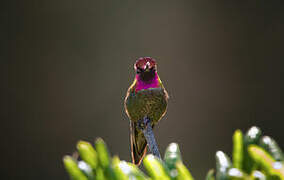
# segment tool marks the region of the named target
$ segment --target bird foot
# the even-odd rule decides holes
[[[144,136],[146,139],[149,149],[152,154],[160,159],[161,159],[160,153],[158,147],[152,130],[151,121],[146,115],[144,118],[139,121],[138,122],[138,128],[143,131]]]
[[[150,120],[146,115],[144,118],[138,121],[138,128],[142,130],[144,130],[148,124],[149,122],[150,124]]]

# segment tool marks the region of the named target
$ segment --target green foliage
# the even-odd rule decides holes
[[[175,143],[171,143],[168,147],[165,153],[165,157],[163,161],[150,154],[145,157],[143,161],[146,170],[148,175],[143,172],[135,165],[131,163],[125,161],[121,161],[118,156],[111,157],[109,153],[106,145],[103,140],[99,138],[95,142],[95,149],[90,143],[83,141],[79,141],[77,145],[77,149],[82,160],[80,162],[74,158],[70,156],[65,156],[63,160],[66,169],[69,174],[71,179],[76,180],[126,180],[130,179],[137,180],[172,180],[170,179],[179,180],[193,180],[192,176],[188,170],[182,162],[181,155],[178,145]]]
[[[191,174],[183,163],[179,147],[176,143],[172,143],[167,147],[163,161],[150,154],[144,158],[143,162],[147,175],[143,172],[135,165],[125,161],[121,161],[118,156],[111,157],[107,147],[103,140],[99,138],[95,142],[94,148],[90,143],[83,141],[79,141],[77,145],[77,149],[82,160],[78,160],[70,156],[65,156],[63,159],[65,167],[70,176],[71,179],[76,180],[126,180],[130,179],[137,180],[156,180],[160,179],[165,180],[194,180]],[[284,156],[282,151],[274,139],[268,136],[262,136],[262,133],[260,129],[256,127],[252,127],[244,135],[240,130],[236,130],[233,136],[233,142],[232,161],[223,151],[216,151],[216,170],[211,169],[206,176],[206,180],[284,180]]]
[[[228,169],[232,167],[232,165],[231,161],[227,155],[221,151],[218,151],[216,154],[216,179],[219,180],[224,180],[228,179]]]
[[[216,180],[284,180],[284,157],[282,152],[275,140],[268,136],[262,136],[261,130],[257,127],[251,127],[244,136],[240,130],[236,130],[233,136],[233,140],[232,165],[230,160],[224,152],[220,151],[216,152]],[[212,170],[210,170],[207,175],[206,180],[214,180],[214,174]]]
[[[243,135],[241,131],[239,130],[235,131],[235,132],[233,136],[233,167],[240,169],[242,169],[243,165],[243,152],[244,148],[243,143]]]

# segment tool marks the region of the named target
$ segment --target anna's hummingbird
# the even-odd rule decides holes
[[[132,162],[139,165],[142,159],[145,155],[147,151],[147,142],[141,129],[140,124],[141,120],[146,117],[151,121],[152,129],[164,115],[166,112],[168,99],[168,95],[158,75],[157,70],[157,66],[156,62],[153,58],[149,57],[143,57],[138,59],[134,65],[134,67],[136,74],[134,81],[128,90],[126,95],[125,102],[125,110],[130,120],[130,132],[131,150]]]

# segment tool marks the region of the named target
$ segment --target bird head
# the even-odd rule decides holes
[[[138,59],[134,65],[134,68],[139,79],[146,82],[150,81],[155,78],[157,69],[157,65],[155,60],[153,58],[149,57],[142,57]]]

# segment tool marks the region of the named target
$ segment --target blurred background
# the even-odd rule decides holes
[[[1,91],[1,149],[2,155],[1,172],[2,179],[69,179],[62,162],[63,155],[73,153],[78,139],[93,142],[96,137],[102,137],[107,143],[112,155],[118,154],[122,159],[130,161],[129,131],[129,123],[123,107],[123,101],[127,90],[134,78],[133,64],[138,57],[151,56],[157,60],[159,74],[170,95],[170,99],[167,113],[154,131],[162,154],[169,143],[175,142],[179,143],[185,163],[197,180],[204,179],[207,169],[215,167],[215,151],[220,150],[231,154],[231,138],[234,131],[238,128],[245,131],[253,125],[259,126],[265,134],[272,135],[284,149],[283,121],[284,117],[283,101],[284,95],[284,73],[283,62],[284,20],[283,1],[248,0],[204,1],[195,0],[175,1],[142,1],[62,0],[58,1],[10,1],[1,5],[1,52],[0,69]]]

